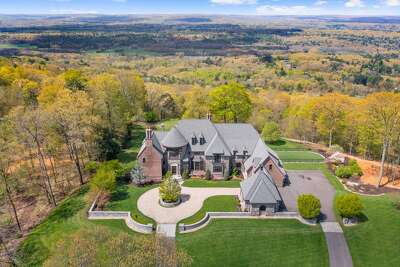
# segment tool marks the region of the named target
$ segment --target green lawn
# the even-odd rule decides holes
[[[144,224],[151,223],[156,223],[152,219],[147,217],[140,212],[137,207],[137,201],[142,194],[147,191],[151,189],[156,187],[158,185],[139,187],[132,185],[123,185],[118,187],[116,191],[112,195],[110,201],[107,203],[106,210],[121,211],[130,211],[133,219],[140,223]]]
[[[307,148],[302,144],[285,140],[281,139],[281,140],[271,143],[267,143],[268,146],[272,149],[276,151],[292,151],[299,150],[299,151],[303,150],[307,150]]]
[[[227,180],[229,181],[221,180],[213,180],[195,179],[189,179],[184,181],[183,186],[190,187],[220,187],[235,188],[240,187],[240,180]]]
[[[371,266],[400,266],[399,246],[400,242],[400,211],[394,207],[394,198],[390,196],[387,195],[379,197],[372,197],[360,196],[364,206],[364,210],[361,222],[357,226],[349,227],[343,227],[346,239],[350,249],[353,260],[354,266],[358,267]],[[308,163],[287,163],[283,166],[288,170],[321,170],[335,188],[339,194],[348,193],[337,179],[328,169],[326,164]]]
[[[221,211],[229,212],[238,211],[238,207],[239,203],[237,198],[234,196],[226,196],[222,195],[220,196],[214,196],[210,197],[205,200],[201,209],[201,210],[192,216],[180,221],[180,223],[191,224],[197,222],[203,218],[205,216],[206,212],[214,212]]]
[[[211,221],[207,227],[195,232],[188,234],[178,234],[176,241],[178,247],[183,248],[193,257],[193,266],[277,266],[315,266],[317,267],[328,266],[328,253],[325,239],[320,226],[307,226],[302,224],[295,220],[267,220],[245,219],[220,219]]]
[[[400,266],[400,255],[399,251],[400,245],[400,210],[395,209],[393,197],[388,196],[381,197],[361,197],[364,208],[364,219],[365,221],[356,226],[350,227],[344,227],[345,236],[349,246],[355,267],[378,266],[382,267],[387,266]]]
[[[51,255],[55,248],[58,241],[62,239],[66,239],[73,233],[81,229],[86,229],[90,231],[94,226],[107,227],[107,229],[114,231],[123,231],[132,235],[132,239],[137,234],[128,228],[123,220],[104,220],[88,221],[86,212],[89,208],[93,197],[88,194],[88,186],[84,186],[57,206],[43,222],[34,229],[20,245],[18,249],[18,258],[21,266],[42,266],[45,260]]]
[[[323,162],[324,158],[320,155],[317,154],[310,151],[275,151],[278,155],[282,162]]]

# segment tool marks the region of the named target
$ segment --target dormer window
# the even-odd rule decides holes
[[[193,134],[191,138],[192,142],[191,141],[192,145],[198,144],[197,143],[197,139],[194,133]]]
[[[200,145],[206,144],[205,143],[205,139],[202,133],[200,136]]]

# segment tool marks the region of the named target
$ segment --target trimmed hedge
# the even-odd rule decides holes
[[[297,200],[297,205],[301,216],[306,219],[312,219],[318,217],[320,214],[320,209],[321,207],[320,200],[316,197],[312,195],[300,195]]]

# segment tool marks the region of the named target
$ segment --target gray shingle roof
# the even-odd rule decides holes
[[[250,177],[245,180],[241,182],[241,189],[243,198],[251,203],[275,203],[278,201],[283,201],[276,186],[269,174],[262,169],[261,169]]]
[[[220,154],[227,155],[231,155],[230,150],[222,138],[219,133],[216,133],[207,148],[204,155],[211,156],[214,154]]]
[[[163,142],[161,142],[163,146],[171,148],[177,148],[182,147],[188,144],[188,142],[187,140],[180,132],[176,127],[173,127],[168,133],[162,141]]]
[[[198,152],[203,152],[210,155],[214,153],[222,153],[227,156],[232,155],[234,150],[236,150],[238,155],[242,155],[245,149],[250,156],[257,151],[258,157],[263,159],[270,154],[277,155],[265,145],[260,138],[258,133],[252,125],[243,123],[219,123],[213,124],[210,120],[204,119],[190,119],[186,120],[180,120],[175,127],[168,132],[155,131],[154,135],[157,140],[154,142],[157,149],[163,149],[161,145],[168,147],[178,147],[189,144],[191,151]],[[192,137],[196,136],[197,140],[196,144],[192,144]],[[200,141],[200,137],[204,137],[205,143],[201,144]]]

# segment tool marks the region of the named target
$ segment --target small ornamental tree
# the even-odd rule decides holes
[[[171,173],[169,172],[168,171],[159,189],[161,199],[166,202],[172,203],[178,201],[179,198],[181,193],[181,187],[177,181],[173,178]]]
[[[312,219],[318,217],[320,214],[320,210],[321,206],[320,201],[319,199],[312,195],[300,195],[297,200],[297,205],[301,216],[306,219]]]
[[[99,169],[93,177],[90,182],[91,187],[101,193],[110,193],[115,190],[116,186],[116,177],[115,173],[111,170],[105,169]]]
[[[340,215],[345,218],[351,218],[360,216],[363,208],[363,206],[360,199],[358,195],[354,194],[345,194],[347,195],[342,195],[336,198],[336,207]]]
[[[263,139],[268,143],[270,143],[275,142],[279,140],[281,136],[281,133],[278,124],[274,122],[266,122],[264,126],[261,134]]]

